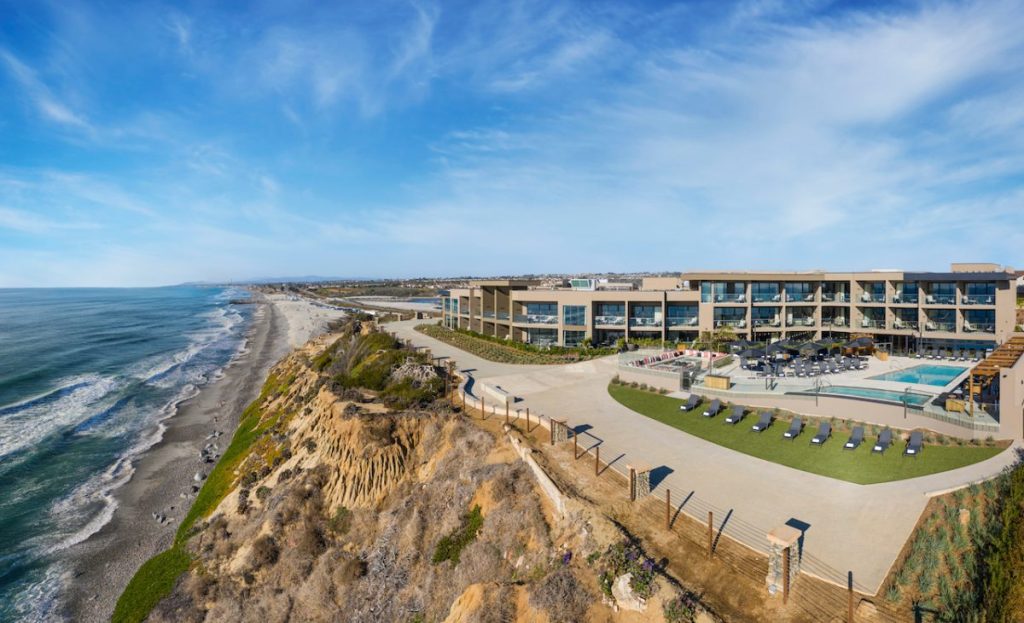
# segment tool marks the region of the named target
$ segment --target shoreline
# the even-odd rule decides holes
[[[134,473],[129,480],[112,494],[117,504],[110,521],[90,537],[68,549],[66,555],[70,568],[66,595],[62,596],[58,614],[69,621],[109,621],[118,597],[141,564],[171,546],[178,525],[195,498],[190,493],[195,472],[208,473],[211,466],[200,458],[205,444],[218,443],[222,452],[230,441],[242,412],[258,395],[271,367],[292,350],[289,338],[289,319],[275,302],[262,295],[254,293],[258,300],[244,350],[223,370],[221,376],[202,388],[199,393],[179,404],[176,412],[163,421],[164,430],[161,440],[133,460]],[[166,516],[166,521],[158,521],[153,514]],[[216,431],[222,434],[215,438],[208,437]]]

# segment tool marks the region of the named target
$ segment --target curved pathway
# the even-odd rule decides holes
[[[674,500],[684,502],[683,511],[705,522],[708,509],[726,521],[721,531],[757,550],[766,552],[765,532],[788,522],[804,529],[802,570],[844,586],[847,570],[853,570],[856,588],[871,595],[877,592],[932,494],[988,478],[1012,464],[1022,447],[1018,444],[990,459],[955,470],[894,482],[865,485],[846,482],[776,464],[711,443],[635,412],[614,401],[606,389],[617,368],[614,357],[568,365],[514,365],[489,362],[414,331],[414,326],[424,321],[409,321],[387,325],[388,329],[420,346],[430,347],[434,355],[451,356],[462,370],[471,370],[475,379],[499,385],[523,400],[515,406],[567,421],[571,427],[582,427],[601,444],[602,458],[622,470],[629,461],[655,466],[655,493],[671,488]]]

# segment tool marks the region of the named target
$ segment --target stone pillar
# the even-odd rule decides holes
[[[551,441],[552,445],[568,441],[568,428],[566,420],[557,420],[551,419]]]
[[[802,535],[801,531],[789,525],[782,525],[768,533],[767,538],[769,546],[768,559],[768,572],[766,578],[766,585],[771,596],[787,593],[783,596],[788,598],[788,592],[800,570],[800,558],[798,554],[799,540]],[[784,576],[787,566],[789,573],[788,581]]]
[[[632,481],[631,484],[631,499],[635,500],[649,495],[651,491],[650,478],[651,466],[644,464],[637,464],[635,465],[627,465]]]

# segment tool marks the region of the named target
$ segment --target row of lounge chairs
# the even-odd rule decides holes
[[[736,425],[746,417],[746,411],[743,406],[733,405],[727,409],[720,399],[714,399],[702,413],[703,417],[713,417],[726,410],[725,424]],[[893,444],[893,433],[890,428],[882,430],[872,448],[873,453],[883,454]],[[810,441],[811,445],[821,447],[833,435],[830,422],[821,421],[816,433]],[[905,455],[917,457],[923,448],[923,434],[918,431],[913,431],[904,450]],[[865,436],[864,426],[855,426],[849,438],[843,445],[843,450],[855,450],[863,443]],[[763,432],[769,428],[773,421],[773,414],[769,411],[760,411],[757,422],[750,427],[752,432]],[[791,422],[789,427],[783,434],[784,439],[793,440],[800,435],[804,428],[803,419],[796,416]],[[694,410],[703,402],[701,397],[692,393],[686,403],[680,406],[680,410],[688,412]]]
[[[982,358],[978,350],[958,349],[953,351],[941,351],[934,350],[924,353],[916,352],[916,358],[921,359],[938,360],[964,362],[979,362]]]

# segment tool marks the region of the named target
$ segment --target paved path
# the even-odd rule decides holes
[[[707,510],[714,510],[716,518],[728,516],[723,532],[761,551],[766,551],[765,532],[788,522],[805,525],[803,569],[827,580],[843,584],[847,570],[852,570],[858,589],[871,594],[876,593],[928,502],[928,494],[993,476],[1013,461],[1016,454],[1012,449],[984,462],[938,474],[888,483],[860,485],[808,473],[727,449],[636,413],[617,403],[607,392],[607,384],[617,369],[614,357],[564,366],[521,366],[488,362],[414,331],[418,320],[387,325],[399,335],[456,361],[461,369],[471,369],[475,379],[497,384],[523,400],[515,406],[567,421],[572,426],[589,425],[587,432],[601,441],[602,460],[609,461],[624,454],[615,465],[621,470],[630,460],[655,466],[655,492],[669,488],[680,503],[693,491],[683,510],[706,521]]]

